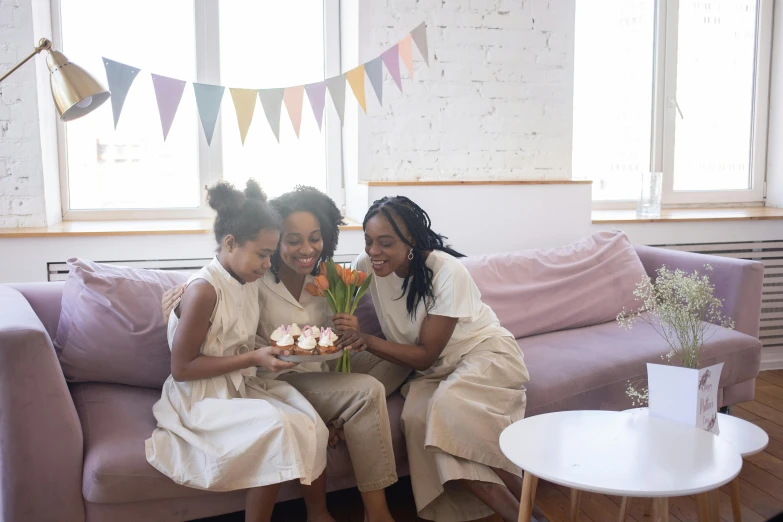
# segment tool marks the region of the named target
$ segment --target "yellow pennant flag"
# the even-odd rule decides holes
[[[241,139],[243,145],[252,120],[256,103],[257,90],[253,89],[230,88],[231,93],[237,116]]]
[[[358,102],[365,113],[367,112],[366,108],[365,89],[365,82],[364,78],[365,76],[364,65],[360,65],[360,66],[348,71],[345,76]]]
[[[413,78],[414,74],[413,64],[412,43],[412,37],[409,33],[404,39],[399,42],[398,47],[399,53],[408,71],[411,78]]]

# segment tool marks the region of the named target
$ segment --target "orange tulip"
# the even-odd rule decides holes
[[[326,262],[321,262],[319,266],[319,271],[320,275],[327,276],[328,274],[327,270],[327,266]]]
[[[322,296],[324,295],[320,289],[315,284],[311,283],[307,283],[305,287],[305,290],[312,296]]]
[[[342,279],[345,284],[349,286],[355,284],[357,280],[357,274],[353,270],[345,269],[342,275]]]
[[[338,277],[342,278],[345,270],[343,266],[340,264],[335,264],[335,267]]]
[[[319,273],[319,275],[315,277],[315,285],[321,292],[328,290],[330,285],[328,279],[325,275],[320,275]]]
[[[356,272],[357,278],[357,283],[356,281],[357,286],[361,286],[365,281],[367,277],[367,273],[362,271],[358,271]]]

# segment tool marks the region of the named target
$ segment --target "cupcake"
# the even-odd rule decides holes
[[[293,337],[295,341],[302,335],[302,329],[296,324],[298,323],[293,323],[287,328],[289,328],[289,332]]]
[[[270,337],[270,346],[289,347],[294,345],[295,341],[294,337],[290,332],[290,326],[282,325],[272,333]]]
[[[338,351],[334,344],[339,337],[329,328],[324,329],[322,328],[320,332],[320,339],[318,343],[318,349],[320,354],[330,354],[335,353]]]
[[[311,356],[316,354],[317,341],[313,334],[313,328],[306,326],[299,337],[297,342],[293,349],[294,355]]]

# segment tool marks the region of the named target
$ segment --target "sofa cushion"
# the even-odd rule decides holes
[[[614,320],[623,307],[636,310],[639,306],[632,293],[646,273],[640,259],[623,232],[604,231],[556,249],[522,251],[472,257],[463,260],[482,294],[482,300],[494,310],[500,321],[516,338],[603,323]]]
[[[160,390],[106,383],[80,383],[71,385],[71,391],[84,434],[83,496],[90,503],[121,503],[219,494],[178,485],[150,465],[146,460],[144,443],[157,425],[151,409],[160,396]],[[346,444],[328,450],[327,487],[331,490],[352,487],[356,485]],[[406,473],[404,441],[399,421],[403,403],[402,397],[397,393],[388,398],[388,407],[391,423],[394,450],[400,473]],[[300,497],[301,489],[295,484],[285,484],[280,493],[279,501]]]
[[[164,291],[187,281],[187,273],[127,268],[77,259],[69,259],[70,270],[63,290],[61,314],[54,341],[65,377],[72,382],[98,381],[160,388],[170,373],[170,355],[160,301]]]
[[[582,328],[539,335],[517,340],[532,378],[527,386],[527,416],[556,411],[589,409],[610,410],[621,410],[632,407],[625,393],[629,381],[646,385],[646,362],[664,364],[662,357],[668,350],[668,346],[653,328],[643,321],[638,321],[630,331],[622,329],[614,322]],[[725,362],[720,379],[720,389],[756,378],[759,369],[761,348],[759,340],[745,334],[721,328],[705,343],[702,355],[702,365],[707,366],[721,362]]]

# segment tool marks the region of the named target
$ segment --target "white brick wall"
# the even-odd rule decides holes
[[[38,98],[36,88],[36,63],[29,62],[0,84],[0,228],[20,226],[43,226],[47,225],[43,180],[43,169],[38,112]],[[33,28],[33,8],[30,0],[0,0],[0,72],[5,72],[31,52],[37,42]]]
[[[571,179],[573,84],[574,0],[362,0],[370,3],[370,26],[362,59],[372,58],[402,36],[401,31],[426,20],[430,47],[430,67],[424,65],[415,49],[415,79],[411,81],[403,71],[403,95],[387,77],[383,107],[378,106],[371,89],[367,91],[369,117],[361,119],[359,132],[368,135],[369,153],[362,154],[360,178],[374,180],[413,179]]]

